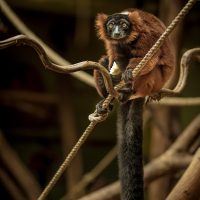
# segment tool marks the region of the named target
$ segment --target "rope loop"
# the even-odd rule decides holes
[[[101,122],[106,120],[108,116],[109,112],[108,112],[104,114],[100,114],[95,111],[95,112],[89,115],[88,118],[90,122],[100,123]]]

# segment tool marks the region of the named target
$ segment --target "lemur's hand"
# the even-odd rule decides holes
[[[122,74],[122,78],[120,78],[126,82],[131,82],[133,79],[132,73],[132,69],[126,69]]]

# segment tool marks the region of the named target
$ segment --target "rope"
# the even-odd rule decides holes
[[[61,200],[73,199],[77,197],[75,196],[78,194],[86,188],[90,183],[94,181],[94,180],[109,164],[116,158],[117,154],[117,145],[111,149],[105,156],[90,172],[86,173],[83,177],[72,189],[69,193],[60,199]]]
[[[84,132],[70,152],[53,177],[40,195],[37,200],[44,200],[52,189],[59,179],[71,162],[79,150],[80,148],[86,140],[96,125],[98,123],[103,121],[107,118],[108,114],[100,115],[99,115],[95,112],[89,116],[90,123]]]
[[[90,134],[96,125],[98,123],[104,120],[105,120],[108,115],[108,112],[104,115],[99,115],[95,112],[88,117],[91,122],[81,137],[68,155],[56,173],[51,180],[42,193],[39,197],[38,200],[44,200],[49,193],[57,182],[67,167],[75,156],[78,151],[87,138]],[[159,48],[164,42],[164,41],[172,31],[180,20],[182,20],[184,17],[189,11],[197,0],[189,0],[187,4],[184,7],[179,13],[177,16],[167,28],[157,41],[147,53],[145,56],[132,72],[133,76],[133,78],[137,76],[141,70],[157,51]],[[109,94],[107,98],[105,100],[103,104],[103,108],[107,108],[109,104],[113,99],[114,98],[113,96]],[[116,90],[122,87],[126,84],[123,80],[122,82],[115,86]]]

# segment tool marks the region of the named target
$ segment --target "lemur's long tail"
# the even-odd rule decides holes
[[[121,105],[120,108],[118,122],[118,128],[119,162],[119,174],[121,182],[121,200],[144,200],[143,167],[143,153],[142,149],[143,131],[143,112],[144,98],[139,98],[141,99],[136,99],[132,101],[128,101],[127,103]]]

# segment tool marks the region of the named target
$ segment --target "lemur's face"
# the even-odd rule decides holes
[[[109,16],[107,20],[106,25],[107,35],[111,38],[117,40],[123,39],[124,38],[130,34],[131,28],[131,24],[127,15],[123,14],[114,14],[110,16]]]

